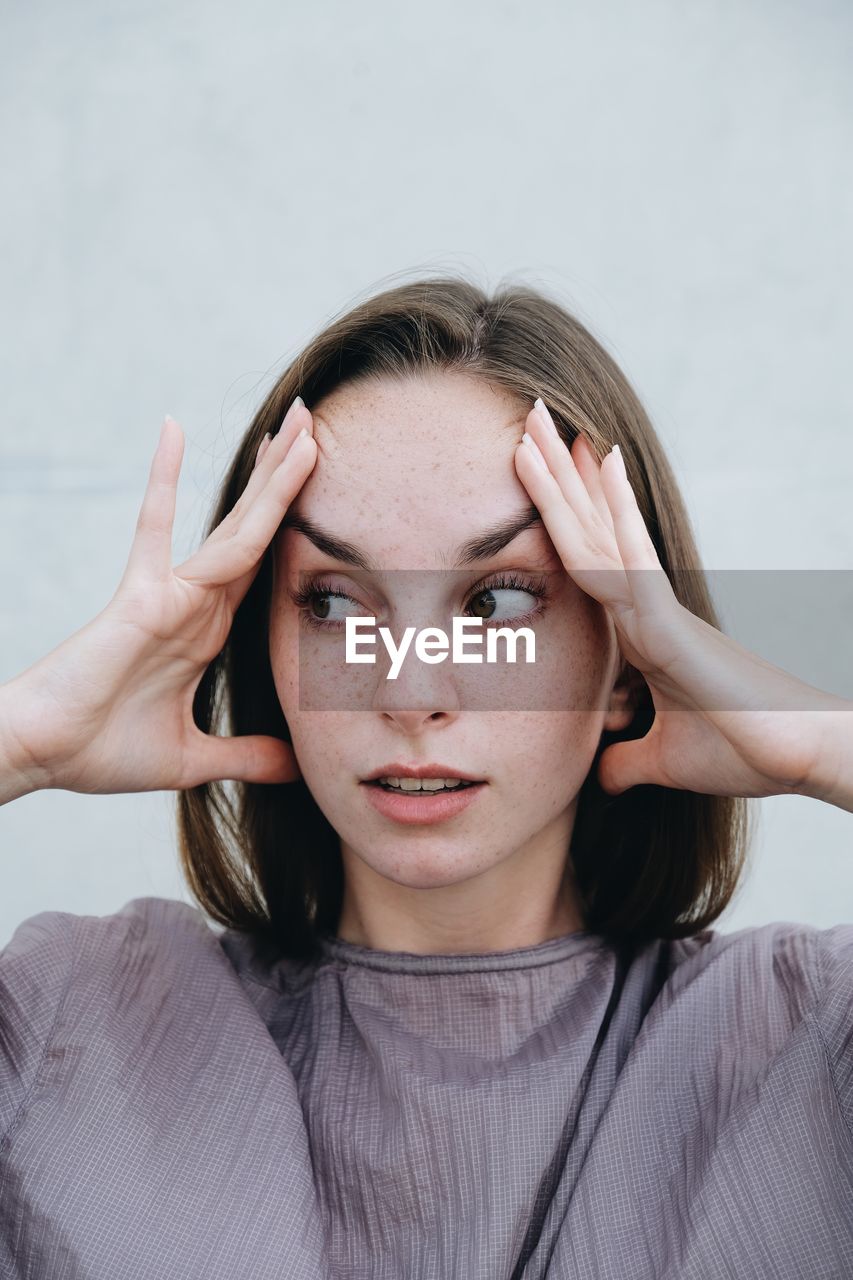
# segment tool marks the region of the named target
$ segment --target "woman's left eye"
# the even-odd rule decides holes
[[[497,621],[508,622],[527,618],[536,611],[544,593],[525,586],[505,586],[494,584],[480,590],[472,597],[469,607],[475,617],[481,617],[485,621]],[[503,597],[502,601],[495,597]]]

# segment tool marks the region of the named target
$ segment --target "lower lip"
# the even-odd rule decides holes
[[[452,817],[469,807],[488,784],[482,781],[466,787],[434,794],[394,792],[377,785],[363,783],[369,801],[378,812],[391,819],[404,824],[426,824],[441,821]]]

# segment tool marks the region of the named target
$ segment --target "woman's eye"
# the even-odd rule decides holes
[[[347,616],[355,616],[355,611],[358,607],[351,598],[342,593],[315,591],[310,594],[308,601],[308,616],[311,621],[338,622],[343,622]],[[341,606],[348,603],[354,607],[349,614],[343,607],[336,611],[333,607],[333,602],[340,602]]]
[[[470,598],[466,614],[491,622],[524,624],[543,611],[546,597],[544,582],[527,585],[510,578],[477,591]],[[352,597],[325,584],[314,584],[293,592],[292,599],[299,609],[306,624],[317,629],[343,631],[348,616],[368,616]]]
[[[474,611],[474,615],[490,621],[496,619],[495,608],[502,603],[506,612],[496,620],[509,621],[527,615],[535,608],[539,598],[535,592],[513,588],[501,588],[495,587],[482,590],[472,597],[471,607]],[[503,602],[496,601],[496,597],[504,597]],[[487,612],[480,613],[478,608],[483,608]]]

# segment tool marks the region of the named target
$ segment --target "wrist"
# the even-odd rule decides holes
[[[34,791],[50,787],[51,783],[48,769],[38,761],[35,754],[27,745],[26,725],[28,716],[27,706],[34,705],[29,697],[21,676],[0,685],[0,803],[4,803]]]
[[[815,711],[815,730],[817,745],[813,766],[803,784],[797,788],[797,792],[853,812],[853,702],[837,696],[825,710]]]

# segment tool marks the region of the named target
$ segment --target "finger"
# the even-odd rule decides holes
[[[566,570],[583,590],[603,604],[622,609],[631,606],[630,589],[618,558],[615,540],[608,538],[612,545],[604,545],[594,532],[584,527],[536,449],[524,438],[515,451],[515,464],[521,478],[542,518],[552,542]]]
[[[615,531],[612,517],[600,480],[600,462],[589,441],[583,434],[579,433],[570,448],[578,471],[582,478],[596,510],[615,538]]]
[[[627,575],[636,608],[649,616],[656,613],[661,617],[678,604],[671,584],[661,564],[629,480],[619,446],[615,446],[602,462],[600,480],[612,515],[619,554]]]
[[[258,449],[255,460],[254,467],[258,465],[265,453],[272,439],[271,435],[268,431],[264,436]]]
[[[597,514],[589,493],[576,467],[570,451],[560,436],[545,406],[538,400],[541,409],[533,408],[527,418],[527,429],[538,445],[550,470],[581,523],[586,527],[597,522]]]
[[[239,521],[259,492],[263,490],[271,475],[287,454],[292,444],[304,427],[313,435],[313,417],[304,404],[301,397],[297,396],[290,406],[282,421],[280,428],[264,448],[263,441],[259,448],[254,467],[246,486],[229,514],[219,527]]]
[[[296,781],[302,776],[291,745],[280,739],[265,735],[248,735],[225,737],[205,734],[199,731],[194,750],[190,777],[180,789],[200,785],[204,782],[228,780],[258,783],[280,783]]]
[[[125,577],[143,574],[148,577],[164,578],[171,572],[171,555],[172,533],[176,504],[176,490],[184,449],[183,431],[175,420],[166,414],[150,469],[148,482],[136,524],[136,529],[125,571]]]
[[[229,584],[229,607],[234,611],[246,594],[260,566],[260,560],[254,568],[241,578]],[[264,456],[272,440],[272,435],[268,431],[264,436],[258,449],[255,460],[253,471],[257,468]]]
[[[227,596],[228,606],[233,613],[245,597],[260,568],[261,557],[256,562],[246,573],[229,583],[227,589]],[[270,433],[266,433],[258,449],[255,464],[256,470],[268,450],[273,438]],[[289,420],[286,414],[281,431],[277,434],[276,439],[281,436],[285,425]],[[244,498],[249,496],[249,485],[244,492]],[[214,532],[218,532],[224,526],[220,525]],[[302,404],[301,398],[297,396],[297,401]]]
[[[672,780],[663,774],[659,767],[659,731],[655,723],[643,738],[609,745],[600,757],[597,772],[598,781],[607,794],[617,795],[634,786],[644,784],[672,786]]]
[[[230,532],[215,539],[212,534],[197,552],[173,572],[185,581],[205,586],[223,586],[235,581],[255,569],[279,526],[289,505],[301,488],[314,466],[318,452],[314,438],[307,432],[297,438],[241,521],[231,527]]]
[[[619,446],[615,445],[603,461],[600,471],[600,480],[611,514],[622,561],[626,569],[648,569],[661,568],[657,553],[638,505],[634,491],[628,478],[625,463]]]

